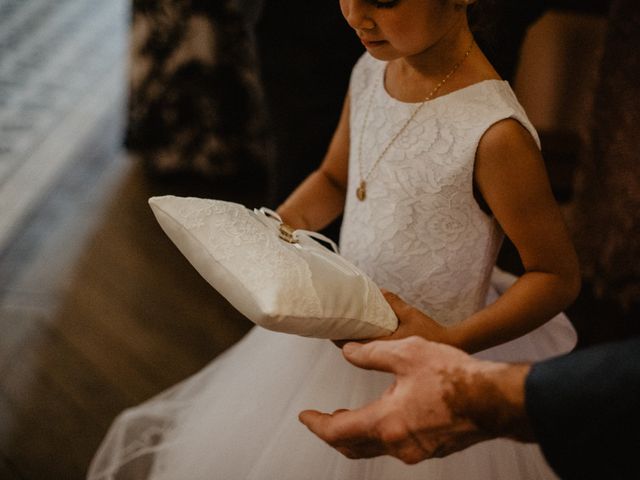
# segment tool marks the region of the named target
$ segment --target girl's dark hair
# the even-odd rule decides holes
[[[467,7],[468,17],[471,30],[476,36],[480,36],[486,40],[490,39],[497,26],[497,19],[500,15],[497,0],[478,0]],[[508,2],[503,2],[505,7]]]

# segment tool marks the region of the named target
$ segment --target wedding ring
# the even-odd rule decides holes
[[[286,242],[294,244],[299,242],[294,235],[295,229],[284,222],[279,225],[279,237]]]

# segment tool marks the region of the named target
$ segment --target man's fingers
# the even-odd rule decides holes
[[[368,440],[353,445],[349,447],[335,447],[338,451],[348,458],[353,459],[371,458],[383,455],[388,454],[386,448],[378,441]]]
[[[314,433],[320,432],[321,428],[326,428],[322,426],[325,422],[323,419],[330,416],[330,415],[314,410],[306,410],[301,412],[300,412],[298,417],[299,421],[309,428]]]
[[[371,435],[371,420],[373,415],[363,409],[352,411],[344,409],[340,409],[331,414],[327,414],[312,410],[303,411],[299,415],[299,419],[310,431],[349,458],[369,458],[385,454],[386,449],[377,437]]]
[[[396,341],[374,341],[366,344],[362,344],[353,342],[345,344],[342,350],[345,357],[349,362],[361,368],[369,370],[375,370],[393,373],[397,373],[399,360],[397,353]]]
[[[341,445],[350,440],[362,438],[366,432],[366,428],[364,428],[355,421],[349,418],[349,415],[359,417],[357,414],[345,409],[340,409],[331,414],[324,413],[313,410],[305,410],[299,414],[299,420],[315,434],[333,446]]]
[[[340,445],[347,444],[348,446],[354,441],[369,438],[372,427],[372,423],[376,417],[374,404],[369,405],[357,410],[340,409],[331,414],[324,413],[313,410],[305,410],[299,414],[299,420],[309,428],[312,432],[332,445]]]
[[[410,438],[407,439],[392,445],[388,448],[389,454],[399,459],[408,464],[414,464],[426,459],[426,458],[430,458],[427,452],[417,443]]]

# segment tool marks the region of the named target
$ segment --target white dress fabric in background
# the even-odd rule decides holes
[[[443,459],[428,460],[410,467],[390,457],[354,461],[347,459],[310,433],[296,418],[301,410],[312,408],[324,411],[358,407],[378,397],[391,383],[392,375],[356,369],[344,360],[339,350],[329,341],[276,333],[255,327],[246,337],[194,376],[145,403],[122,413],[114,422],[91,465],[89,479],[220,480],[255,479],[328,480],[365,479],[530,480],[556,478],[535,445],[525,445],[506,440],[487,441]],[[401,134],[369,178],[366,202],[356,200],[355,190],[359,182],[358,151],[367,105],[372,102],[362,143],[365,173],[417,106],[393,99],[384,89],[384,64],[365,54],[354,68],[351,83],[351,154],[348,195],[341,236],[342,252],[380,286],[393,291],[443,324],[453,325],[492,301],[515,280],[493,268],[502,237],[498,224],[480,209],[473,198],[472,180],[475,152],[481,136],[494,122],[513,117],[538,137],[506,81],[488,80],[429,101]],[[576,343],[575,331],[561,314],[542,327],[521,338],[478,354],[484,358],[513,361],[538,360],[569,351]]]

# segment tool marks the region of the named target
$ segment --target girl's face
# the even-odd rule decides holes
[[[434,45],[457,27],[465,14],[465,9],[460,6],[461,0],[340,0],[340,6],[344,17],[357,34],[371,55],[378,59],[388,61],[404,57],[418,55]]]

